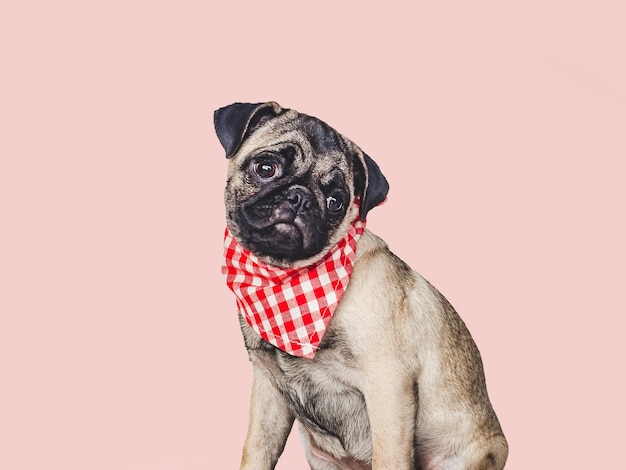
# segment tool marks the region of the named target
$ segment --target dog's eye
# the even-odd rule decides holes
[[[254,165],[254,172],[260,177],[264,179],[268,179],[273,177],[277,174],[278,170],[278,165],[274,162],[267,160],[262,161],[258,162]]]
[[[340,195],[332,195],[328,197],[327,196],[326,201],[327,209],[332,212],[336,212],[341,210],[343,207],[343,201]]]

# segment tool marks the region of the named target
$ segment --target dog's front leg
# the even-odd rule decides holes
[[[412,470],[414,459],[414,443],[416,410],[417,406],[413,388],[413,382],[401,366],[394,367],[392,362],[381,362],[368,363],[365,373],[365,386],[364,395],[369,417],[372,435],[373,455],[372,470]]]
[[[294,416],[290,413],[282,396],[269,379],[265,371],[260,366],[254,366],[254,378],[250,403],[248,431],[243,450],[240,470],[273,470],[279,458],[282,453],[288,436],[294,421]]]

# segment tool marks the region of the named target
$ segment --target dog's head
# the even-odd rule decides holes
[[[352,142],[318,119],[281,107],[275,102],[262,103],[235,103],[215,111],[214,122],[217,136],[225,150],[229,165],[225,194],[226,216],[230,232],[241,245],[269,264],[282,267],[291,267],[307,265],[319,259],[345,235],[351,223],[359,216],[363,221],[369,211],[384,200],[388,191],[388,184],[376,163]]]

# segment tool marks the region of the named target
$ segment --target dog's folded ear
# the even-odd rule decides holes
[[[220,108],[214,112],[214,124],[217,136],[220,142],[225,149],[227,158],[231,158],[238,150],[245,139],[256,129],[269,119],[278,115],[284,111],[277,102],[267,102],[265,103],[236,103]]]
[[[376,163],[373,159],[363,152],[360,152],[355,159],[355,190],[360,197],[359,214],[361,220],[365,220],[368,212],[386,199],[389,189],[389,185],[385,177]]]

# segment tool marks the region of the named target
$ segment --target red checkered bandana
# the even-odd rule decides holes
[[[365,228],[365,223],[358,220],[353,223],[345,237],[320,261],[310,266],[284,269],[265,264],[249,251],[238,244],[227,229],[225,233],[225,253],[222,271],[229,287],[235,294],[238,307],[251,328],[265,340],[291,355],[313,359],[332,316],[348,284],[356,254],[356,244]]]

